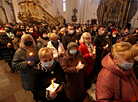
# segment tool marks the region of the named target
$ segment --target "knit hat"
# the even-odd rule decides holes
[[[78,47],[78,45],[74,42],[70,42],[67,46],[68,51],[69,50],[73,47]]]

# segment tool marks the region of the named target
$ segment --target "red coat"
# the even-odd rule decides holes
[[[80,43],[80,45],[78,49],[80,51],[87,62],[87,66],[88,65],[86,69],[84,70],[83,71],[84,79],[88,78],[88,75],[89,77],[91,70],[93,73],[93,60],[89,54],[89,52],[86,44],[82,43]],[[95,44],[91,43],[93,46],[94,49],[94,45]],[[93,50],[91,47],[91,51],[93,52]]]
[[[34,39],[36,43],[37,41],[37,40],[41,35],[41,33],[39,32],[35,32],[31,33],[31,34]]]
[[[103,58],[102,63],[103,67],[100,72],[98,76],[97,82],[96,85],[96,98],[97,102],[134,102],[138,101],[138,83],[133,71],[133,68],[130,69],[129,72],[124,71],[117,66],[114,62],[112,58],[110,52],[108,55]]]

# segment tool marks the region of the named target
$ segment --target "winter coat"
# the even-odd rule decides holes
[[[27,91],[32,91],[33,86],[32,75],[32,68],[34,68],[30,66],[26,63],[29,61],[29,55],[27,51],[21,47],[15,52],[14,57],[12,61],[12,67],[15,71],[16,70],[20,71],[20,77],[23,89]],[[39,61],[38,54],[37,56],[38,51],[38,47],[35,55],[34,53],[34,62],[36,65]]]
[[[82,70],[81,69],[79,73],[77,73],[76,68],[76,67],[78,64],[80,60],[83,65],[84,63],[84,70],[87,66],[87,63],[80,52],[81,51],[77,51],[76,56],[76,58],[73,58],[73,57],[69,55],[68,50],[66,52],[66,56],[63,57],[62,63],[62,67],[64,71],[66,74],[66,81],[67,79],[66,86],[66,94],[68,98],[72,101],[76,101],[80,100],[78,101],[81,102],[85,96],[85,91],[84,82]]]
[[[57,83],[63,86],[63,90],[64,90],[65,86],[65,76],[64,72],[62,68],[59,64],[58,62],[54,61],[53,66],[50,68],[44,68],[41,63],[37,64],[33,69],[32,71],[33,75],[33,86],[34,98],[36,101],[41,100],[43,102],[48,102],[46,101],[50,102],[47,100],[51,100],[50,95],[49,97],[49,92],[51,92],[45,89],[48,88],[51,84],[51,79],[52,81],[55,77],[57,79],[53,82],[56,83]],[[58,94],[57,98],[56,98],[51,102],[55,101],[53,102],[67,102],[65,101],[60,101],[66,97],[64,93],[63,92],[63,91],[59,93]]]
[[[76,42],[77,39],[79,42],[79,38],[77,34],[76,33],[72,34],[74,35],[66,34],[62,37],[62,43],[66,51],[67,49],[67,45],[71,42]]]
[[[50,39],[45,40],[42,38],[38,38],[37,41],[37,46],[41,47],[39,48],[47,47],[49,40]]]
[[[78,49],[81,53],[87,62],[87,66],[88,65],[86,69],[84,70],[83,71],[84,79],[87,79],[91,72],[92,71],[93,73],[93,60],[91,56],[88,54],[90,53],[88,49],[86,44],[82,43],[81,43]],[[92,43],[91,43],[93,47],[92,49],[91,47],[91,52],[93,52],[94,48],[94,44]]]
[[[57,50],[53,45],[51,41],[49,41],[47,47],[51,49],[52,50],[54,59],[60,63],[61,66],[62,61],[62,57],[60,57],[59,59],[58,54],[63,53],[65,54],[65,50],[62,43],[58,40],[59,45],[58,46],[58,52]]]
[[[14,38],[16,39],[12,40],[12,44],[13,44],[15,50],[18,50],[19,48],[19,46],[21,39],[16,37]]]
[[[31,34],[34,39],[36,43],[37,41],[37,40],[41,35],[41,33],[39,32],[33,31],[35,32],[31,33]]]
[[[0,52],[5,60],[7,62],[11,62],[14,52],[14,48],[12,47],[13,48],[7,48],[7,44],[10,43],[13,47],[12,42],[12,39],[10,38],[5,34],[6,35],[0,35]]]
[[[103,68],[101,70],[98,76],[98,77],[96,85],[96,96],[97,102],[123,102],[125,101],[130,102],[134,102],[138,101],[138,82],[134,74],[133,69],[132,67],[129,71],[129,72],[124,71],[117,66],[114,62],[112,58],[110,52],[107,56],[106,55],[102,61]]]

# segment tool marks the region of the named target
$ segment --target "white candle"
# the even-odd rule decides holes
[[[53,88],[54,88],[54,81],[52,79],[51,83]]]
[[[96,54],[96,46],[94,46],[93,54]]]

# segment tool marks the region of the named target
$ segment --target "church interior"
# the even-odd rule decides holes
[[[119,42],[129,42],[132,46],[136,44],[138,45],[138,0],[0,0],[0,102],[92,102],[97,102],[101,101],[106,102],[104,98],[100,100],[99,92],[97,88],[101,87],[95,84],[97,80],[98,75],[102,68],[101,61],[105,58],[108,53],[112,53],[112,49],[116,48],[113,45]],[[36,94],[37,91],[27,90],[23,87],[22,77],[22,73],[26,73],[25,71],[29,69],[18,68],[26,66],[33,69],[31,64],[33,64],[33,67],[37,64],[35,58],[38,57],[39,61],[42,65],[39,52],[35,53],[37,50],[37,46],[34,52],[34,56],[28,58],[33,58],[33,61],[31,62],[32,59],[26,59],[28,65],[18,65],[14,62],[19,63],[19,61],[14,60],[16,54],[21,50],[21,44],[23,37],[25,34],[31,38],[34,38],[32,43],[38,45],[38,40],[42,38],[44,40],[48,40],[44,46],[44,42],[42,42],[41,49],[46,47],[51,48],[53,52],[52,57],[60,66],[64,71],[65,77],[67,81],[65,84],[67,84],[66,89],[69,90],[72,83],[68,83],[68,81],[73,80],[68,78],[74,78],[68,76],[80,77],[74,79],[77,83],[78,87],[82,85],[82,81],[79,80],[81,76],[80,74],[84,75],[84,73],[77,69],[79,67],[74,67],[74,70],[68,72],[65,67],[70,67],[68,68],[73,69],[72,65],[74,65],[75,61],[79,61],[77,59],[71,63],[68,61],[62,61],[65,60],[70,60],[65,58],[67,56],[66,51],[70,50],[68,46],[72,41],[74,44],[72,48],[77,45],[78,50],[81,52],[81,39],[83,39],[84,41],[90,39],[91,43],[90,46],[84,43],[88,49],[88,53],[93,53],[93,55],[89,54],[87,58],[82,51],[83,58],[87,64],[86,66],[81,60],[83,67],[87,66],[87,71],[84,71],[89,74],[87,79],[84,78],[85,90],[85,96],[83,100],[79,100],[80,94],[78,96],[72,91],[66,91],[68,101],[57,101],[57,98],[49,98],[52,91],[45,91],[45,101],[35,97],[42,92]],[[124,101],[132,101],[130,102],[138,101],[138,85],[136,91],[135,97],[128,98]],[[19,44],[17,50],[14,45],[14,40],[17,38],[21,38],[15,42]],[[109,101],[122,101],[124,97],[122,94],[122,100],[118,99],[112,100],[117,97],[115,96]],[[6,59],[10,52],[11,57],[10,61]],[[3,34],[7,34],[7,39],[3,38]],[[22,37],[18,37],[18,33],[22,33]],[[102,28],[105,30],[103,35],[101,30]],[[22,54],[18,58],[22,61]],[[78,90],[81,94],[82,87]],[[99,34],[103,38],[98,39]],[[136,63],[138,70],[138,63],[134,62],[134,66]],[[56,73],[51,71],[51,75]],[[44,33],[46,33],[46,38],[44,37]],[[53,40],[56,35],[56,41]],[[62,83],[60,86],[65,87]],[[26,46],[29,46],[29,42],[28,45],[25,42]],[[42,70],[50,70],[45,68]],[[51,86],[54,82],[50,82]],[[90,82],[90,86],[86,87]],[[123,85],[127,82],[122,82]],[[63,49],[61,54],[59,52]],[[56,90],[52,93],[56,92],[59,94]],[[73,96],[71,98],[70,92]],[[58,79],[55,81],[57,84]],[[59,43],[53,43],[57,41]],[[99,65],[95,65],[99,62]],[[88,67],[92,67],[89,69],[88,71]],[[72,36],[71,32],[74,34]],[[71,34],[70,36],[67,34]],[[84,36],[86,37],[84,40]],[[92,52],[90,51],[92,48]],[[118,81],[120,77],[119,75]],[[103,81],[99,81],[98,83]],[[61,48],[58,47],[61,46]],[[100,94],[101,95],[105,93]]]

